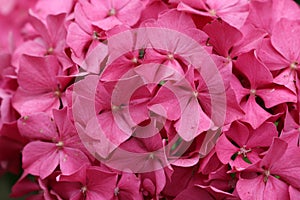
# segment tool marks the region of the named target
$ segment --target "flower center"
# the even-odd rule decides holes
[[[168,59],[170,60],[174,60],[174,54],[172,53],[168,53],[167,56]]]
[[[113,8],[111,8],[108,13],[109,16],[115,16],[116,14],[116,10]]]
[[[255,89],[251,89],[250,91],[250,95],[251,95],[255,96],[256,94],[256,90]]]
[[[212,16],[216,16],[216,11],[213,9],[212,9],[208,11]]]
[[[54,52],[54,48],[52,47],[50,47],[47,51],[47,55],[49,55],[53,53]]]
[[[114,190],[114,195],[117,196],[118,196],[119,192],[119,188],[117,186]]]
[[[270,175],[270,170],[265,170],[264,173],[264,182],[267,182],[268,178]]]
[[[131,61],[136,64],[137,62],[138,64],[138,60],[135,56]]]
[[[154,159],[154,153],[150,153],[149,156],[150,159]]]
[[[298,65],[298,62],[294,62],[290,64],[290,68],[293,70],[297,69]]]
[[[238,152],[238,155],[243,155],[243,157],[247,157],[247,153],[251,152],[251,149],[246,149],[246,147],[244,144],[243,148],[242,146]]]
[[[60,141],[56,143],[56,146],[60,148],[62,148],[64,145],[65,144],[61,141]]]
[[[99,39],[99,35],[98,32],[94,31],[92,36],[93,40],[98,40]]]
[[[199,94],[198,91],[193,91],[193,96],[197,98]]]
[[[60,98],[61,97],[61,93],[58,88],[56,91],[55,89],[53,96],[54,94],[54,97]]]
[[[112,105],[111,107],[112,111],[115,111],[122,110],[122,109],[124,105],[125,104],[122,104],[118,106],[116,105]]]
[[[81,192],[85,194],[87,190],[87,186],[83,186],[82,188],[81,186]]]

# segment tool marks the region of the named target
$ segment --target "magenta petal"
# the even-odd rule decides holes
[[[216,150],[218,157],[223,164],[227,164],[231,161],[231,157],[240,150],[232,144],[226,137],[224,133],[223,135],[221,135],[216,144]]]
[[[246,162],[243,158],[243,155],[240,155],[236,157],[234,161],[230,162],[231,167],[236,170],[238,171],[242,171],[248,167],[249,167],[250,164]],[[249,153],[248,152],[247,157],[251,163],[255,163],[255,162],[260,160],[261,159],[257,156],[255,157],[251,156],[250,157],[251,153]]]
[[[300,57],[299,47],[300,45],[300,40],[298,34],[297,34],[300,30],[300,21],[294,21],[286,19],[281,19],[275,26],[272,34],[271,41],[274,47],[285,57],[292,62],[297,61]]]
[[[272,176],[271,175],[268,179],[264,192],[264,199],[276,199],[285,200],[289,200],[288,187],[288,185],[284,182]]]
[[[200,197],[202,198],[200,199],[211,200],[215,199],[205,190],[196,186],[191,186],[193,187],[189,187],[178,194],[174,200],[188,200],[186,199],[193,200],[199,200],[199,196]]]
[[[264,184],[263,180],[263,176],[258,176],[258,177],[251,179],[242,179],[238,180],[236,187],[238,193],[241,199],[248,200],[253,200],[254,198],[257,200],[265,200],[264,197],[265,184]]]
[[[248,100],[242,107],[246,114],[243,116],[242,121],[249,123],[255,129],[257,128],[264,123],[267,119],[271,117],[271,114],[270,114],[262,108],[256,103],[254,95],[253,97],[251,94]]]
[[[272,172],[275,173],[279,172],[281,170],[276,170],[276,165],[272,166],[275,164],[279,162],[278,161],[284,154],[285,153],[288,146],[288,144],[282,140],[278,138],[274,138],[272,144],[267,152],[267,153],[262,160],[260,164],[260,166],[265,166],[263,167],[269,168],[269,167],[273,166],[272,168],[273,168]],[[282,163],[281,161],[280,163]]]
[[[273,86],[273,88],[267,89],[261,89],[257,90],[257,95],[261,97],[264,101],[266,107],[269,108],[278,105],[282,103],[294,102],[295,104],[297,101],[297,96],[293,92],[286,88],[277,86]]]
[[[285,181],[291,185],[297,188],[300,188],[300,178],[298,174],[298,173],[300,169],[300,149],[296,146],[291,146],[286,150],[284,155],[280,157],[275,155],[276,152],[271,152],[269,153],[271,158],[271,154],[274,155],[275,159],[272,166],[271,170],[274,174],[278,175]],[[282,149],[282,151],[284,147],[280,147],[278,144],[277,147],[273,147],[275,148]],[[285,146],[286,144],[283,140],[281,146]]]
[[[299,126],[293,118],[290,112],[287,111],[286,114],[284,122],[284,125],[283,132],[286,132],[297,129]]]
[[[264,147],[269,147],[272,143],[274,137],[277,137],[278,133],[275,124],[270,122],[266,122],[259,127],[257,129],[253,130],[247,143],[247,146],[250,147],[259,147],[257,146]]]
[[[110,199],[112,198],[114,194],[114,190],[116,186],[117,178],[117,174],[115,173],[102,171],[97,167],[92,167],[87,169],[87,181],[88,179],[87,188],[91,191],[87,193],[87,199],[95,200],[102,199]]]
[[[53,189],[55,192],[55,193],[59,194],[61,198],[65,199],[80,200],[82,199],[83,194],[81,191],[82,184],[79,182],[66,182],[59,180],[57,184],[54,184]]]
[[[119,181],[117,186],[118,190],[117,191],[117,195],[119,199],[133,199],[142,200],[143,198],[140,191],[139,192],[140,184],[140,180],[136,175],[127,173],[123,173],[120,180]]]
[[[267,84],[268,84],[272,83],[273,79],[271,72],[267,69],[265,65],[257,59],[257,56],[256,56],[254,51],[251,51],[251,52],[243,54],[239,56],[237,61],[236,62],[236,67],[242,74],[246,76],[249,81],[252,88],[249,89],[257,89],[257,87]]]
[[[59,157],[57,153],[56,154],[57,148],[54,143],[49,143],[37,141],[35,141],[26,145],[24,149],[23,150],[23,157],[22,161],[23,163],[23,168],[29,173],[34,175],[39,176],[43,179],[50,175],[55,169],[58,166],[59,162]]]
[[[226,136],[233,141],[238,145],[241,147],[246,144],[247,144],[250,134],[249,132],[249,128],[245,125],[243,123],[236,121],[238,122],[234,122],[231,126],[230,129],[226,132],[225,133]]]
[[[267,35],[267,34],[264,30],[260,29],[259,29],[251,24],[246,24],[241,28],[240,32],[241,31],[243,35],[243,39],[236,45],[234,47],[231,52],[231,57],[237,56],[242,53],[248,52],[254,49],[257,49],[259,45],[260,45],[262,41]]]
[[[228,57],[230,48],[234,46],[236,44],[241,40],[243,36],[241,32],[237,29],[231,26],[225,22],[217,20],[215,20],[210,24],[206,25],[203,30],[210,36],[209,44],[213,45],[214,49],[216,50],[218,54],[224,56],[224,57]]]

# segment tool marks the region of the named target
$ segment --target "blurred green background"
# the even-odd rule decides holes
[[[8,173],[0,177],[0,200],[10,200],[13,198],[9,198],[9,196],[11,189],[12,185],[17,181],[18,177],[18,176]],[[22,198],[14,198],[14,200],[22,200]]]

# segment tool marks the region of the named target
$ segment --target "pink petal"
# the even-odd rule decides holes
[[[78,63],[80,66],[88,72],[94,73],[96,74],[100,73],[101,69],[101,63],[103,62],[107,55],[107,46],[102,43],[98,42],[96,42],[97,44],[97,46],[93,48],[89,48],[89,50],[87,53],[85,58],[82,63]]]
[[[23,55],[20,61],[20,67],[18,75],[18,82],[21,87],[26,90],[38,93],[48,92],[57,88],[58,84],[56,77],[58,74],[60,66],[57,60],[54,56],[40,57],[35,57],[31,56]]]
[[[45,112],[49,115],[52,115],[52,109],[59,109],[60,105],[60,103],[59,98],[56,97],[52,91],[47,93],[37,94],[32,93],[25,91],[21,88],[18,88],[18,89],[14,97],[12,102],[13,106],[22,116],[29,115],[39,112]]]
[[[291,68],[286,68],[278,75],[274,78],[274,83],[284,86],[294,93],[296,93],[296,88],[295,84],[296,74],[297,72],[290,69]],[[288,65],[289,64],[285,65],[288,66]]]
[[[128,0],[127,2],[125,1],[121,1],[115,4],[114,6],[120,7],[118,18],[125,24],[131,26],[135,24],[139,19],[142,11],[144,7],[141,1],[137,0]],[[131,13],[131,15],[128,15],[128,13]]]
[[[300,195],[300,191],[297,189],[291,186],[289,186],[289,195],[291,200],[297,200],[298,199]]]
[[[248,21],[254,25],[258,26],[257,27],[265,29],[268,33],[272,33],[272,30],[275,24],[282,18],[295,19],[299,15],[299,11],[298,6],[295,2],[291,1],[272,0],[274,1],[257,1],[251,2],[250,7],[250,13],[248,19]]]
[[[66,39],[66,42],[73,50],[76,56],[79,57],[83,56],[84,50],[84,49],[88,43],[92,40],[92,36],[85,32],[79,25],[75,23],[72,23],[69,25],[68,32]]]
[[[257,53],[258,51],[258,56],[268,68],[272,71],[281,69],[285,68],[291,64],[290,61],[285,58],[280,54],[279,53],[273,46],[270,39],[264,39],[261,44],[260,48],[258,48]]]
[[[273,45],[281,54],[282,55],[292,62],[297,61],[300,57],[299,48],[300,44],[300,40],[297,33],[300,31],[300,21],[294,21],[286,19],[281,19],[275,26],[272,34],[271,41]]]
[[[181,103],[182,114],[180,119],[175,125],[175,127],[178,132],[178,133],[184,140],[189,141],[193,139],[197,136],[203,132],[208,130],[212,125],[212,123],[210,119],[203,111],[199,105],[198,101],[193,97],[191,97],[189,102],[185,105]]]
[[[31,14],[30,17],[30,22],[35,30],[40,34],[45,41],[46,42],[49,44],[51,44],[51,39],[49,34],[48,29],[44,23],[32,13],[29,14]]]
[[[65,40],[66,34],[67,32],[65,26],[65,21],[66,15],[64,12],[63,14],[55,15],[48,15],[46,19],[48,29],[51,40],[50,42],[49,40],[49,45],[56,45],[51,47],[55,48],[57,44],[63,40]]]
[[[78,149],[66,147],[63,147],[62,151],[61,149],[60,152],[59,156],[60,162],[60,168],[62,172],[63,175],[70,175],[77,171],[83,166],[85,165],[89,165],[90,163],[87,157],[83,152]]]
[[[59,162],[59,157],[57,153],[56,154],[57,148],[54,143],[49,143],[37,141],[36,141],[28,143],[23,150],[23,157],[22,161],[23,163],[23,167],[25,170],[27,172],[34,175],[39,176],[43,179],[50,175],[55,169],[58,166]]]
[[[71,122],[69,116],[67,112],[67,108],[65,107],[64,109],[60,110],[53,110],[53,114],[54,120],[58,130],[59,134],[61,138],[66,138],[74,136],[72,135],[77,135],[76,131],[73,124]]]
[[[166,89],[163,85],[157,93],[155,97],[151,99],[151,101],[149,105],[150,108],[149,109],[157,114],[158,114],[165,117],[170,120],[177,120],[180,116],[180,106],[175,94],[167,88]]]
[[[28,116],[24,116],[24,117],[18,120],[18,128],[21,134],[22,135],[26,137],[31,139],[48,140],[57,139],[58,135],[57,130],[55,124],[47,114],[43,113],[38,113]]]

